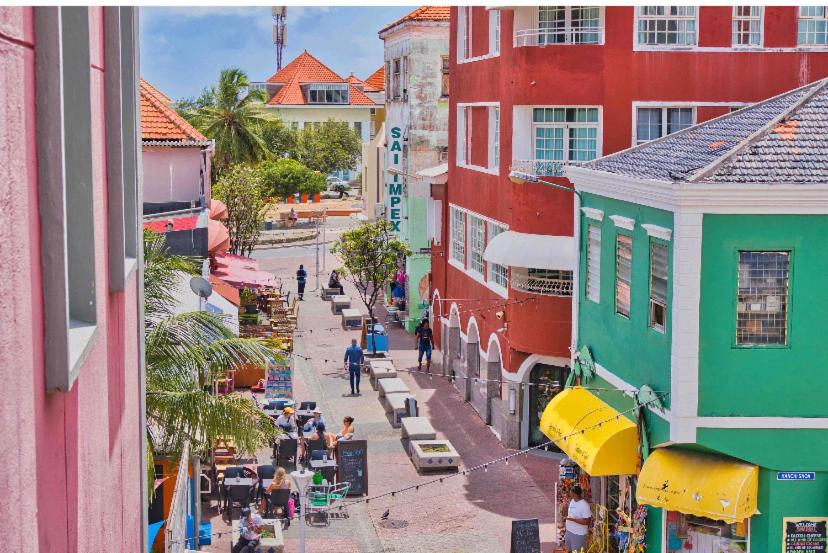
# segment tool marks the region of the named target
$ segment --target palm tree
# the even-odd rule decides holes
[[[196,263],[189,258],[168,255],[163,235],[147,231],[144,235],[144,250],[145,314],[146,322],[145,341],[148,438],[151,448],[158,453],[179,454],[187,441],[194,455],[202,454],[209,449],[218,437],[232,438],[240,451],[250,453],[270,443],[279,432],[270,418],[248,398],[240,394],[215,395],[210,392],[214,379],[226,375],[227,370],[252,363],[262,365],[277,357],[276,344],[263,340],[238,337],[228,330],[220,316],[204,311],[175,314],[172,308],[176,301],[172,292],[180,281],[180,272],[196,274]]]
[[[213,88],[210,101],[199,107],[183,110],[182,115],[205,135],[215,141],[215,152],[212,160],[219,175],[232,165],[238,163],[261,161],[268,156],[268,148],[262,137],[263,128],[269,122],[260,104],[267,99],[264,90],[249,90],[250,83],[246,74],[238,68],[230,68],[221,70],[218,84]]]

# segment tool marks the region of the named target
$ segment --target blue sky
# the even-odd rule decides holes
[[[253,81],[264,81],[275,72],[275,51],[272,41],[272,20],[270,7],[189,7],[144,7],[140,9],[141,75],[174,100],[198,95],[204,87],[215,82],[221,69],[227,67],[241,67]],[[283,54],[284,66],[305,49],[345,78],[351,71],[363,80],[383,64],[383,44],[377,35],[379,29],[411,11],[414,7],[307,7],[289,6],[287,14],[287,46]]]

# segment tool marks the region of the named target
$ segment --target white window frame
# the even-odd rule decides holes
[[[391,64],[392,70],[392,88],[390,97],[394,100],[399,100],[401,96],[402,61],[401,57],[393,59]]]
[[[664,508],[661,508],[661,533],[662,553],[666,553],[667,549],[667,529],[668,509]],[[752,518],[750,517],[745,520],[747,528],[747,548],[745,553],[751,553],[751,538],[752,534],[751,523]]]
[[[457,62],[461,63],[471,59],[472,43],[472,23],[471,10],[472,6],[457,6],[458,20],[457,18],[458,29]]]
[[[802,48],[824,48],[828,47],[828,6],[799,6],[797,16],[797,47]],[[824,33],[811,32],[806,30],[804,33],[800,30],[801,25],[808,22],[825,22],[826,30]],[[815,36],[824,35],[824,42],[803,42],[801,39],[803,34],[807,37],[813,34]],[[823,10],[822,15],[810,14],[814,8]]]
[[[486,273],[486,264],[484,260],[485,249],[487,244],[486,239],[486,221],[480,217],[471,214],[467,214],[466,222],[467,240],[467,270],[482,279]],[[475,257],[479,256],[479,269],[476,265]]]
[[[442,237],[442,208],[443,204],[442,200],[438,200],[431,197],[428,198],[428,232],[429,246],[437,246],[441,245]]]
[[[489,10],[489,54],[492,56],[499,55],[501,47],[501,12],[497,9]]]
[[[501,295],[506,295],[509,284],[509,267],[487,261],[487,275],[486,279],[490,287],[501,293]],[[503,232],[507,232],[507,227],[499,223],[492,221],[486,221],[486,245],[488,245],[494,237]],[[499,231],[495,234],[493,230]]]
[[[450,243],[449,262],[460,269],[465,271],[466,251],[466,223],[465,219],[466,213],[455,206],[450,206]]]
[[[532,106],[529,115],[531,123],[530,132],[530,141],[531,157],[533,161],[538,162],[543,161],[537,159],[536,136],[536,129],[541,128],[561,128],[564,130],[563,143],[563,160],[561,160],[561,174],[557,176],[563,176],[563,167],[570,163],[569,156],[569,129],[574,128],[596,128],[596,146],[595,159],[602,157],[602,145],[603,111],[600,106],[590,105],[545,105],[543,106]],[[578,109],[597,109],[597,122],[534,122],[534,109],[569,109],[571,108]]]
[[[471,110],[465,108],[482,107],[490,108],[495,107],[499,109],[500,105],[499,102],[475,102],[473,103],[457,103],[457,138],[456,164],[458,167],[492,175],[499,175],[499,168],[488,167],[491,156],[491,144],[487,152],[487,166],[475,165],[471,163],[471,155],[473,142]],[[489,125],[491,128],[491,118],[488,118]]]
[[[614,288],[614,307],[616,315],[620,316],[628,320],[631,318],[632,304],[632,292],[633,284],[632,280],[633,264],[633,238],[631,234],[623,233],[617,233],[614,242]],[[628,312],[624,313],[619,310],[618,298],[619,294],[619,277],[620,257],[618,252],[620,239],[623,237],[629,239],[630,251],[630,256],[629,261],[630,265],[630,269],[628,281],[629,291],[629,302],[627,306]]]
[[[586,270],[585,295],[587,299],[597,304],[600,303],[601,281],[601,269],[602,227],[600,221],[587,221],[586,228]],[[593,229],[597,230],[598,234],[595,248],[593,249],[590,232]],[[594,266],[594,271],[589,269]]]
[[[698,104],[676,103],[667,103],[633,102],[632,140],[632,145],[637,145],[646,143],[667,136],[668,122],[668,112],[672,109],[690,109],[692,112],[692,118],[690,126],[697,124],[697,110]],[[639,142],[638,137],[638,114],[640,109],[662,109],[661,126],[661,136],[657,138]]]
[[[578,44],[591,45],[603,45],[605,41],[604,25],[605,19],[605,13],[604,6],[538,6],[534,11],[534,24],[537,34],[536,40],[538,46],[549,46]],[[567,40],[563,42],[549,42],[540,38],[543,36],[553,34],[541,28],[540,14],[541,8],[560,7],[565,10],[565,23],[563,31]],[[572,22],[572,12],[573,8],[591,8],[598,7],[598,42],[578,41],[574,40],[574,37],[579,34],[595,34],[583,31],[583,28],[574,28]]]
[[[669,243],[655,238],[651,236],[649,243],[649,265],[648,270],[649,278],[648,282],[649,288],[648,319],[648,327],[662,334],[666,334],[669,305],[670,268],[669,261],[670,252]],[[653,270],[654,264],[653,248],[656,246],[665,248],[665,261],[666,285],[664,303],[657,301],[653,293]],[[663,309],[663,313],[664,325],[658,325],[654,320],[654,307],[659,304]]]
[[[752,5],[748,6],[733,6],[732,17],[732,47],[739,49],[752,49],[763,48],[764,42],[764,7],[760,5]],[[741,35],[742,31],[737,28],[739,24],[746,22],[750,24],[755,22],[758,23],[758,43],[754,43],[742,44],[737,41],[737,37]],[[742,7],[749,7],[751,11],[750,15],[738,15],[738,9]],[[752,35],[753,31],[748,30],[748,38]],[[754,9],[758,11],[757,15],[753,13]]]
[[[676,8],[693,8],[693,16],[681,15],[643,15],[642,10],[650,6],[645,6],[637,5],[634,11],[633,42],[635,49],[670,50],[684,50],[698,48],[699,32],[699,6],[686,5],[680,6],[653,6],[656,7],[664,7],[665,9]],[[665,21],[669,21],[673,20],[686,22],[690,21],[694,22],[694,40],[692,44],[646,43],[639,42],[639,25],[641,20]]]
[[[488,107],[488,142],[489,146],[488,159],[488,168],[491,170],[498,170],[500,158],[500,110],[498,106]]]

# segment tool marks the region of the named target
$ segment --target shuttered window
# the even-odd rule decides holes
[[[597,303],[600,301],[600,267],[601,245],[601,226],[589,224],[588,229],[587,256],[587,266],[586,293],[588,299]]]
[[[666,312],[668,288],[668,249],[666,245],[652,240],[650,248],[650,314],[649,327],[664,333],[666,326]]]
[[[630,236],[619,234],[616,239],[616,303],[616,313],[626,317],[630,316],[631,279],[632,257],[632,239]]]

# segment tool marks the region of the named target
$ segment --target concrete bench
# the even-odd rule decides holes
[[[330,300],[333,296],[338,295],[339,288],[329,288],[322,286],[322,299],[326,301]]]
[[[421,471],[430,470],[459,470],[460,455],[449,440],[413,440],[410,444],[410,449],[412,462],[417,469]],[[403,421],[411,420],[407,418]]]
[[[346,308],[341,311],[343,329],[348,330],[359,330],[362,326],[362,313],[358,309],[350,308]]]
[[[351,301],[349,296],[345,295],[334,295],[331,299],[331,309],[333,314],[340,314],[344,308],[345,309],[350,308]]]
[[[393,393],[388,395],[384,398],[384,406],[386,413],[390,413],[392,416],[392,427],[396,428],[400,428],[402,419],[407,416],[407,399],[415,397],[411,394],[403,393]]]
[[[422,440],[432,440],[436,439],[436,432],[427,417],[404,417],[401,422],[402,430],[402,437],[411,441]]]
[[[378,380],[386,378],[395,378],[398,376],[392,361],[388,360],[375,360],[377,359],[371,361],[368,366],[370,377],[370,381],[371,385],[374,390],[378,390]]]
[[[392,378],[387,378],[381,379],[380,378],[378,388],[380,398],[384,397],[388,394],[397,393],[411,393],[404,381],[396,377]]]

